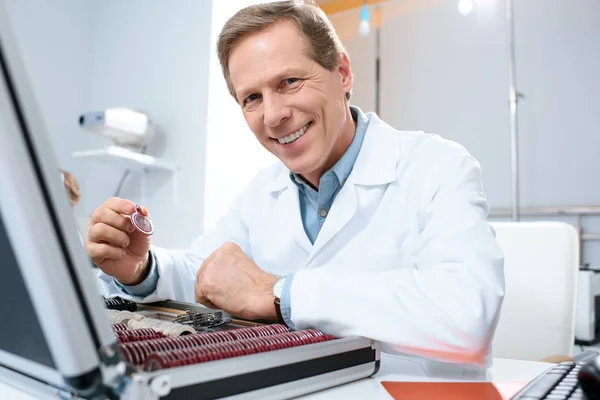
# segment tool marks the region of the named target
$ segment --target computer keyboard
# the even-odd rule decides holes
[[[577,375],[585,363],[585,361],[579,362],[563,362],[551,368],[537,377],[511,399],[513,400],[573,400],[588,399],[579,385]]]

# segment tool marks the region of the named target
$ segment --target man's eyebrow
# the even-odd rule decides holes
[[[270,77],[266,80],[271,84],[277,84],[282,80],[294,77],[297,78],[304,74],[299,69],[294,67],[295,68],[289,68]],[[240,101],[249,95],[256,91],[255,86],[257,85],[253,83],[236,91],[236,96],[238,96]]]
[[[236,96],[238,99],[238,101],[242,100],[254,91],[252,88],[252,86],[247,86],[249,87],[242,87],[241,90],[235,90]]]
[[[297,68],[289,68],[276,75],[272,78],[272,81],[278,82],[284,79],[299,77],[304,74]]]

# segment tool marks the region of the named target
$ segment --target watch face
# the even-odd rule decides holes
[[[136,212],[130,216],[130,219],[135,228],[141,232],[147,235],[153,235],[153,226],[151,221],[147,217],[143,215],[139,206],[136,206]]]

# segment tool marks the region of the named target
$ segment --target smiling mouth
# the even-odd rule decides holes
[[[302,135],[303,136],[311,124],[313,122],[311,121],[301,128],[295,132],[287,136],[280,138],[276,139],[278,140],[280,144],[287,144],[292,143],[299,139]]]

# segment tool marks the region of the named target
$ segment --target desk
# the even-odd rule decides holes
[[[392,399],[380,383],[382,381],[446,381],[450,379],[434,379],[423,376],[408,375],[395,373],[397,360],[393,356],[382,353],[381,369],[376,376],[364,379],[300,397],[300,399],[309,400],[350,399],[356,398],[367,399]],[[494,358],[492,367],[488,369],[485,380],[498,382],[523,381],[529,381],[550,367],[552,364],[536,362]],[[35,397],[20,391],[5,383],[0,380],[0,399],[23,400],[34,400]]]
[[[305,400],[348,399],[383,399],[388,400],[393,399],[379,382],[384,381],[458,381],[451,379],[437,379],[424,376],[400,374],[395,373],[397,361],[392,355],[382,353],[381,370],[373,377],[364,379],[303,396],[298,398]],[[506,382],[523,382],[531,380],[554,364],[528,361],[494,358],[493,364],[486,373],[485,381]]]

